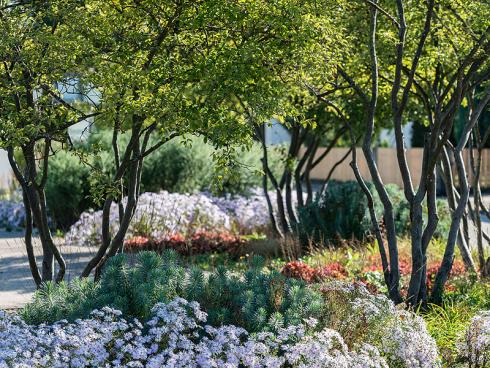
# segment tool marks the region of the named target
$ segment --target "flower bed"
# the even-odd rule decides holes
[[[188,255],[219,251],[222,252],[227,252],[231,254],[238,254],[247,242],[239,236],[233,234],[222,232],[218,233],[208,232],[196,232],[187,238],[181,234],[174,234],[168,237],[156,240],[141,236],[131,238],[125,241],[125,251],[134,253],[145,250],[155,251],[160,253],[168,249],[172,249],[182,255]]]
[[[390,367],[409,368],[440,368],[437,349],[433,340],[428,334],[422,319],[408,312],[396,309],[392,303],[384,297],[371,295],[361,285],[332,283],[322,288],[328,307],[335,307],[328,316],[329,323],[337,328],[324,327],[314,318],[305,319],[303,323],[286,327],[277,326],[267,331],[251,333],[240,327],[230,325],[206,326],[207,316],[198,303],[176,298],[168,303],[157,303],[152,309],[149,319],[145,321],[123,319],[121,312],[108,307],[93,311],[87,319],[79,319],[71,323],[61,320],[50,325],[44,324],[38,326],[28,325],[19,317],[0,312],[0,367],[217,367],[265,367],[386,368]],[[480,332],[488,334],[488,312],[474,319],[473,324],[478,327]],[[471,344],[471,349],[486,347],[481,344],[482,339],[479,335],[475,343],[470,332],[463,348]]]
[[[315,330],[316,320],[308,320],[306,324],[286,328],[278,327],[276,331],[250,335],[244,329],[231,325],[216,327],[205,325],[207,315],[200,308],[198,303],[178,298],[167,304],[160,303],[154,306],[150,320],[143,324],[137,320],[127,321],[120,317],[122,312],[108,308],[92,312],[90,318],[69,323],[62,321],[36,327],[27,325],[19,318],[4,314],[0,316],[0,367],[191,367],[300,367],[375,368],[388,367],[385,360],[374,346],[368,344],[349,350],[339,333],[331,329]]]
[[[461,339],[461,340],[458,344],[459,354],[464,360],[468,362],[470,367],[483,368],[490,366],[490,311],[481,311],[471,319],[470,325],[465,334]]]
[[[137,236],[143,236],[153,239],[167,239],[181,235],[188,239],[195,234],[206,232],[223,233],[248,234],[263,230],[269,223],[269,215],[266,202],[259,190],[255,190],[250,197],[239,196],[215,197],[208,193],[188,194],[171,193],[163,191],[159,193],[144,193],[140,196],[136,210],[127,234],[128,239]],[[102,211],[90,211],[82,213],[80,219],[70,229],[65,237],[67,245],[83,246],[88,244],[97,245],[101,243]],[[117,231],[119,222],[117,204],[114,203],[111,209],[110,230],[113,234]],[[275,194],[271,193],[274,202]]]
[[[0,227],[5,229],[12,230],[18,229],[24,227],[25,219],[25,210],[22,202],[18,202],[5,200],[0,200]]]
[[[113,366],[114,360],[121,366],[147,366],[149,359],[158,354],[158,366],[224,366],[223,358],[234,357],[228,366],[349,367],[386,367],[385,363],[377,360],[371,366],[367,357],[384,357],[390,366],[400,368],[439,368],[438,352],[435,342],[428,333],[424,321],[413,314],[397,308],[383,295],[373,295],[363,285],[340,281],[326,282],[319,285],[286,278],[277,272],[260,268],[258,260],[240,277],[220,268],[205,275],[201,270],[180,265],[174,252],[166,252],[161,256],[151,252],[142,252],[129,262],[123,254],[112,258],[97,285],[91,279],[76,279],[71,283],[51,284],[35,293],[33,300],[21,313],[23,318],[38,327],[0,318],[0,359],[32,359],[34,351],[41,351],[39,358],[46,355],[50,359],[57,359],[52,350],[63,356],[76,356],[80,350],[91,359],[97,358],[86,351],[94,349],[102,351],[98,356],[111,358],[107,366]],[[187,316],[204,316],[196,302],[191,304],[183,300],[196,300],[207,315],[208,328],[198,321],[196,328],[179,330],[184,322],[175,327],[166,325],[157,342],[153,339],[152,329],[162,327],[154,318],[167,315],[170,304],[183,322]],[[108,309],[109,316],[89,313],[94,310],[105,310],[105,305],[122,311],[115,324]],[[250,360],[242,361],[233,354],[248,348]],[[164,360],[179,357],[182,352],[189,358],[188,365],[179,365],[181,361]],[[142,326],[134,328],[132,321],[137,318]],[[300,335],[291,336],[287,331],[301,331]],[[200,364],[200,358],[217,359]],[[108,322],[109,326],[99,326],[98,320]],[[181,349],[174,349],[173,341],[177,341]],[[136,356],[144,356],[146,360],[143,364]],[[122,323],[123,328],[114,330],[118,323]],[[219,336],[209,331],[223,331]],[[260,351],[254,350],[258,343],[262,347]],[[142,355],[133,355],[135,348]],[[232,341],[228,340],[227,334],[232,334]],[[176,310],[186,310],[187,315]],[[12,351],[14,345],[21,348]]]
[[[326,279],[334,279],[341,280],[350,277],[365,284],[372,292],[377,292],[378,286],[370,282],[371,277],[373,273],[382,275],[383,270],[379,261],[374,260],[374,256],[369,258],[374,263],[364,268],[360,274],[350,273],[348,269],[338,262],[329,263],[322,267],[314,268],[303,262],[299,261],[288,262],[282,268],[281,273],[288,277],[299,279],[308,282],[319,282]],[[438,270],[440,266],[440,262],[432,262],[428,264],[426,272],[427,280],[427,288],[431,288]],[[466,270],[464,264],[461,260],[455,260],[450,275],[450,280],[465,274]],[[405,276],[410,275],[411,271],[411,266],[409,261],[404,259],[400,259],[400,275]],[[450,283],[445,286],[449,290],[453,287]]]

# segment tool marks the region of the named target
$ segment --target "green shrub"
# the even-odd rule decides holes
[[[59,228],[67,228],[78,219],[82,212],[93,206],[90,196],[90,187],[88,184],[88,180],[90,173],[89,167],[80,162],[79,158],[67,151],[59,151],[50,161],[49,173],[46,184],[46,199],[51,218],[55,220],[55,225]]]
[[[157,192],[164,189],[170,192],[179,192],[181,193],[198,191],[211,186],[213,179],[213,172],[214,168],[211,158],[213,151],[212,147],[203,143],[202,140],[195,140],[191,146],[184,146],[177,141],[172,141],[166,144],[158,151],[148,157],[144,163],[142,175],[142,192]]]
[[[372,226],[366,197],[356,181],[343,182],[332,180],[328,185],[325,192],[321,198],[317,196],[313,202],[299,209],[299,215],[302,233],[305,238],[328,244],[335,244],[338,239],[351,239],[364,240],[366,235],[370,233]],[[395,227],[399,236],[407,235],[410,230],[410,209],[402,191],[396,184],[387,184],[385,187],[392,201],[394,212]],[[437,200],[440,221],[434,237],[444,237],[450,227],[451,217],[446,202],[442,200]],[[383,207],[371,182],[367,184],[373,194],[377,218],[381,221],[383,214]],[[425,218],[427,211],[425,207]]]
[[[157,192],[163,190],[171,192],[189,193],[201,191],[212,190],[217,194],[231,193],[236,194],[248,194],[250,189],[261,186],[261,148],[256,144],[250,150],[242,152],[237,162],[232,169],[233,175],[224,176],[220,191],[214,185],[216,173],[216,166],[212,159],[215,149],[201,139],[195,137],[189,140],[191,144],[184,145],[177,139],[170,141],[145,159],[143,166],[141,188],[142,192]],[[96,208],[96,204],[90,197],[90,184],[92,168],[81,162],[78,156],[66,151],[59,151],[50,161],[50,170],[46,191],[48,206],[52,218],[58,228],[66,229],[76,221],[82,212],[90,208]],[[82,152],[89,153],[98,152],[96,157],[87,155],[90,165],[109,175],[114,169],[112,152],[111,131],[93,131],[87,141],[80,144],[77,148]],[[281,166],[281,155],[275,150],[271,150],[269,161],[272,171],[277,174]],[[127,138],[124,134],[121,138],[121,151]]]
[[[96,283],[89,280],[77,280],[71,283],[47,284],[35,294],[33,301],[22,310],[21,314],[28,323],[37,324],[65,319],[71,320],[88,316],[93,309],[109,306],[121,310],[126,317],[137,317],[144,320],[149,316],[151,307],[158,302],[168,302],[178,296],[199,302],[201,306],[209,315],[208,322],[213,325],[232,324],[244,327],[249,331],[259,331],[268,329],[271,325],[289,325],[298,324],[308,317],[321,318],[323,303],[321,294],[315,289],[298,280],[287,279],[278,272],[266,272],[263,268],[263,262],[258,258],[254,259],[249,270],[241,277],[229,273],[224,267],[220,267],[215,271],[208,274],[197,268],[187,269],[180,264],[180,260],[176,253],[169,251],[160,256],[152,252],[140,252],[132,266],[125,255],[118,255],[110,260],[104,271],[100,282]]]
[[[190,137],[184,144],[177,138],[167,143],[145,159],[142,174],[142,190],[153,192],[164,190],[171,192],[194,192],[213,189],[214,177],[216,173],[216,166],[212,159],[215,149],[210,143],[205,143],[203,139],[198,137]],[[232,169],[233,177],[224,176],[222,186],[222,193],[233,193],[246,194],[250,189],[261,185],[261,147],[257,144],[250,149],[240,152],[240,156]],[[86,145],[87,150],[91,147],[98,146],[105,154],[112,151],[112,132],[105,130],[101,130],[92,133]],[[269,163],[273,172],[277,173],[281,164],[281,156],[278,150],[271,149]],[[124,136],[120,139],[122,148],[128,138]]]
[[[321,198],[317,196],[313,202],[300,209],[299,213],[302,230],[310,238],[327,243],[333,242],[335,238],[350,239],[350,238],[363,239],[366,232],[369,228],[368,218],[366,216],[367,201],[365,196],[358,186],[357,182],[351,181],[347,182],[331,181],[328,185],[324,194]]]

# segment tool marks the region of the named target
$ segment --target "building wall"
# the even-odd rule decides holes
[[[11,181],[11,176],[10,165],[9,165],[6,151],[2,150],[0,150],[0,189],[5,189],[9,187],[10,179]]]

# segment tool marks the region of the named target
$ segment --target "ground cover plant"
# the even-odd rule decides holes
[[[189,255],[216,252],[225,252],[231,255],[238,255],[242,253],[246,250],[246,245],[247,241],[242,237],[233,234],[222,232],[218,233],[202,232],[193,233],[189,239],[180,234],[176,234],[167,238],[158,240],[154,240],[141,236],[136,236],[125,241],[125,252],[134,253],[146,250],[155,251],[160,253],[168,249],[174,250],[180,254]]]
[[[18,230],[23,228],[25,223],[25,211],[23,205],[17,201],[7,200],[0,200],[0,228],[12,231],[13,230]]]
[[[232,232],[236,234],[248,234],[266,230],[269,224],[269,220],[267,207],[260,192],[254,191],[249,196],[231,195],[227,197],[215,196],[207,192],[192,194],[171,193],[163,191],[158,193],[143,193],[140,197],[128,229],[128,238],[135,236],[145,236],[155,240],[181,235],[185,237],[201,232]],[[75,246],[87,244],[100,245],[102,240],[102,210],[96,211],[91,210],[83,213],[78,221],[70,228],[65,237],[66,244]],[[110,229],[114,233],[119,227],[119,217],[116,204],[114,202],[112,214],[109,220]]]
[[[354,351],[350,351],[338,333],[327,328],[314,333],[315,320],[310,320],[308,325],[291,326],[287,328],[278,327],[275,331],[250,336],[246,330],[230,325],[215,327],[204,325],[207,316],[197,303],[178,298],[166,304],[158,303],[151,309],[151,319],[142,324],[136,320],[129,322],[121,318],[119,311],[108,308],[92,312],[89,319],[78,320],[74,323],[61,322],[54,325],[35,328],[28,326],[21,320],[4,315],[0,316],[0,334],[3,338],[1,343],[0,364],[18,366],[24,365],[50,367],[56,367],[61,365],[83,367],[101,366],[112,367],[210,367],[214,366],[233,367],[374,367],[387,367],[386,362],[375,347],[366,344]],[[17,353],[19,345],[28,343],[22,354]]]
[[[210,330],[233,334],[235,343],[246,343],[248,334],[251,339],[271,338],[275,346],[289,349],[289,344],[301,343],[302,349],[309,349],[309,343],[320,349],[330,346],[335,352],[328,348],[320,353],[330,357],[352,359],[359,353],[359,368],[367,365],[370,357],[376,362],[366,366],[439,367],[439,357],[435,341],[429,336],[422,318],[398,308],[385,296],[371,294],[362,284],[335,282],[313,285],[284,276],[276,271],[264,269],[262,261],[256,258],[243,276],[228,273],[221,267],[207,275],[198,269],[188,269],[181,265],[176,254],[168,251],[161,257],[151,252],[142,252],[131,262],[121,255],[111,259],[99,283],[88,280],[79,280],[72,283],[51,284],[37,292],[33,302],[22,311],[23,320],[34,325],[28,326],[20,320],[4,318],[4,331],[16,330],[37,342],[37,334],[41,335],[54,328],[60,335],[80,327],[85,331],[99,328],[94,320],[99,317],[109,323],[108,335],[102,336],[97,346],[101,349],[112,349],[95,358],[90,354],[85,359],[106,359],[122,352],[143,351],[144,360],[161,351],[155,345],[152,351],[137,336],[145,336],[145,331],[154,331],[154,319],[159,316],[168,322],[158,310],[186,306],[189,299],[196,302],[189,305],[194,312],[201,308],[210,327],[183,334],[196,344],[207,343],[215,334],[207,335]],[[294,366],[302,362],[308,366],[334,367],[337,361],[319,357],[309,360],[305,351],[305,356],[289,362]],[[278,359],[278,366],[283,366],[289,358],[287,351],[269,351],[264,343],[263,359]],[[140,327],[141,333],[126,330],[134,317],[151,329]],[[171,340],[164,339],[150,342],[171,350],[173,346]],[[277,345],[285,335],[298,330],[299,335],[285,343]],[[191,363],[200,349],[191,346],[187,357]],[[113,322],[114,310],[129,322]],[[232,367],[238,366],[240,359],[225,355]],[[259,366],[267,366],[258,357],[253,360]],[[11,349],[12,340],[6,340],[5,347]],[[185,313],[176,309],[176,314],[184,318]],[[346,360],[346,368],[355,361]],[[168,353],[176,359],[178,354]],[[71,322],[56,322],[63,319]],[[122,325],[122,329],[111,330]],[[130,351],[122,347],[127,344]],[[140,360],[133,355],[133,361]],[[55,340],[51,344],[62,343]],[[101,326],[99,331],[107,330]],[[91,312],[98,309],[103,312]],[[74,346],[75,351],[81,348]]]

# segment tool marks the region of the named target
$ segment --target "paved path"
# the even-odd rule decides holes
[[[27,259],[24,242],[21,234],[0,233],[0,309],[8,309],[21,307],[29,301],[35,289],[35,285],[32,279]],[[76,247],[71,247],[60,245],[63,256],[64,255],[67,265],[67,273],[65,279],[69,280],[79,275],[85,264],[95,254],[95,249],[87,247],[82,248]],[[41,247],[38,239],[34,239],[35,255],[41,254]],[[41,261],[41,257],[37,257],[39,265]]]

